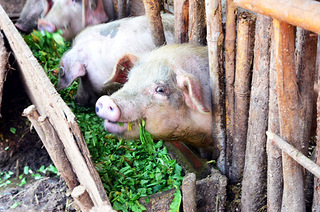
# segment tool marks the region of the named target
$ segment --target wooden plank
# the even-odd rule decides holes
[[[4,38],[2,33],[0,31],[0,118],[2,117],[1,114],[2,97],[3,95],[3,88],[7,73],[8,69],[7,70],[8,60],[8,53],[5,46]]]
[[[301,126],[299,125],[300,115],[299,110],[302,106],[301,104],[298,85],[296,76],[294,55],[295,47],[295,27],[286,23],[275,20],[273,21],[275,44],[275,52],[277,72],[277,90],[279,110],[280,130],[280,136],[300,151],[302,148],[298,140],[301,133]],[[286,211],[302,211],[300,212],[306,211],[304,193],[304,175],[302,167],[287,154],[283,151],[282,155],[283,165],[284,191],[282,203]]]
[[[100,178],[91,160],[89,152],[74,115],[57,92],[42,68],[37,61],[19,33],[1,6],[0,8],[0,26],[8,40],[18,64],[21,70],[21,74],[29,97],[33,104],[36,105],[38,111],[41,116],[47,117],[51,124],[55,129],[64,146],[68,158],[79,180],[80,184],[84,186],[88,191],[91,198],[95,206],[99,207],[101,205],[110,204],[104,189]]]
[[[209,67],[211,87],[212,92],[213,124],[213,135],[215,143],[215,147],[219,152],[219,156],[217,162],[217,166],[224,175],[226,171],[225,167],[226,165],[225,150],[225,137],[224,116],[224,97],[223,93],[224,83],[222,64],[222,51],[223,39],[222,24],[221,5],[220,1],[216,0],[205,0],[206,8],[207,30],[207,38],[209,61]]]
[[[238,6],[265,15],[270,16],[273,18],[308,30],[320,34],[320,2],[310,0],[253,0],[233,0]]]

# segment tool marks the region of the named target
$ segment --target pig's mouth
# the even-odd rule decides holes
[[[105,119],[104,124],[105,129],[109,132],[112,133],[117,134],[121,134],[127,131],[132,131],[132,127],[139,123],[137,121],[125,122],[115,122]]]

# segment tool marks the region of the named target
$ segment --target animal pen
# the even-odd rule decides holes
[[[317,91],[319,60],[317,33],[320,33],[320,17],[316,11],[320,11],[320,3],[316,1],[291,0],[226,0],[226,16],[222,11],[221,2],[217,0],[194,1],[182,0],[175,0],[172,8],[172,2],[165,2],[164,7],[166,11],[173,12],[175,16],[175,43],[183,43],[208,44],[208,49],[212,89],[213,127],[218,168],[222,174],[227,176],[230,185],[241,183],[242,187],[241,204],[241,211],[279,211],[284,209],[288,211],[304,211],[309,210],[320,211],[320,152],[319,145],[316,145],[316,164],[306,157],[308,152],[310,138],[314,136],[312,124],[316,116],[320,116],[320,98],[316,112],[314,105]],[[73,197],[83,211],[94,209],[98,211],[107,211],[112,209],[100,179],[91,160],[89,151],[72,112],[63,101],[48,79],[43,70],[2,8],[0,7],[0,27],[21,69],[21,73],[28,94],[34,106],[27,108],[23,115],[28,117],[48,151],[52,160],[71,190]],[[215,190],[212,196],[204,195],[202,197],[210,207],[203,207],[203,211],[226,211],[226,178],[217,175],[216,180],[209,181],[209,185],[195,188],[195,178],[184,181],[182,189],[184,197],[190,196],[189,200],[183,200],[183,211],[195,211],[200,193],[205,193],[204,188]],[[159,12],[158,1],[144,0],[145,8],[153,30],[154,39],[159,46],[165,43]],[[305,195],[305,169],[314,174],[313,195]],[[4,84],[6,57],[1,55],[0,72],[0,95]],[[170,200],[165,200],[163,204],[147,211],[165,211],[164,206]],[[119,9],[124,8],[119,0]],[[320,128],[318,126],[317,133],[319,139]],[[173,193],[165,193],[172,198]],[[7,55],[5,48],[2,55]],[[159,202],[160,196],[154,202]]]

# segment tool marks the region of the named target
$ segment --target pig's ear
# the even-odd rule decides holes
[[[191,108],[197,110],[201,113],[209,113],[210,111],[205,107],[202,99],[201,88],[199,80],[194,76],[190,74],[186,74],[182,75],[178,75],[177,77],[177,81],[178,85],[183,91],[183,92],[185,99],[186,104]]]
[[[105,11],[103,3],[103,0],[84,0],[82,5],[83,17],[83,27],[85,27],[91,25],[96,25],[98,24],[107,22],[109,19]]]
[[[113,82],[117,82],[122,84],[126,83],[128,78],[128,74],[138,59],[138,57],[134,55],[130,54],[125,54],[123,57],[118,60],[118,61],[115,65],[112,73],[110,77],[104,84],[112,83]]]
[[[79,61],[75,61],[73,65],[71,66],[70,75],[70,81],[72,82],[78,78],[79,77],[81,77],[85,75],[86,73],[86,69],[84,65],[85,64],[83,64]]]

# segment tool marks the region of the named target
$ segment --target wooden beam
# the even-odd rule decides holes
[[[295,148],[280,137],[273,133],[267,131],[266,133],[271,142],[275,144],[281,149],[285,152],[296,161],[305,168],[313,174],[318,178],[320,179],[320,166],[315,163],[308,158],[303,154]]]
[[[189,0],[178,0],[174,1],[174,16],[175,20],[174,24],[175,28],[175,43],[187,43],[188,41],[188,36],[189,16]]]
[[[316,33],[320,34],[320,2],[315,1],[311,0],[305,1],[307,0],[234,0],[238,7],[242,7],[249,10],[269,16],[273,18],[290,24],[296,26],[303,28]]]
[[[151,30],[152,38],[153,41],[156,46],[159,47],[167,43],[166,42],[166,41],[164,33],[162,21],[160,13],[160,8],[159,1],[157,0],[143,0],[144,5],[147,17],[148,17],[150,29]]]
[[[40,116],[48,117],[48,120],[55,129],[64,146],[65,151],[74,171],[76,174],[81,185],[85,186],[95,206],[103,205],[106,203],[110,204],[100,178],[91,160],[89,152],[82,134],[77,124],[75,116],[57,92],[47,76],[18,31],[13,24],[1,6],[0,9],[0,28],[4,33],[14,54],[16,60],[20,68],[23,81],[24,84],[29,97],[32,102],[36,107]]]
[[[8,60],[9,55],[6,49],[3,35],[0,31],[0,118],[2,117],[1,114],[2,97],[3,95],[3,88],[7,73],[8,69],[7,70]]]
[[[299,94],[299,90],[296,76],[294,55],[295,49],[295,27],[286,23],[275,20],[273,21],[275,44],[275,50],[277,73],[277,90],[279,110],[280,130],[280,136],[300,151],[302,147],[299,144],[298,138],[301,133],[299,122],[300,118],[299,108],[302,107]],[[282,154],[284,186],[283,201],[283,205],[286,211],[305,211],[304,184],[304,175],[302,167],[294,160],[284,152]]]
[[[219,152],[219,156],[217,161],[218,167],[224,175],[226,171],[226,157],[225,150],[226,146],[225,142],[224,111],[224,95],[223,97],[224,89],[224,75],[222,67],[222,52],[223,38],[224,36],[222,30],[221,2],[218,0],[205,0],[206,7],[207,29],[207,38],[209,61],[209,68],[211,87],[212,91],[213,125],[213,138],[215,142],[215,145]]]

